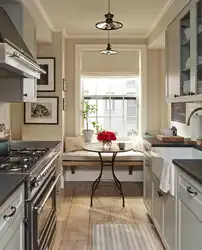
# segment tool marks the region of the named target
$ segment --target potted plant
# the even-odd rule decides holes
[[[96,134],[97,134],[104,129],[102,127],[99,123],[100,122],[94,121],[90,123],[92,124]]]
[[[88,104],[90,103],[88,101],[84,101],[82,102],[83,108],[82,112],[83,118],[85,122],[86,129],[83,129],[83,133],[84,139],[86,142],[90,142],[92,138],[94,131],[95,130],[89,129],[89,116],[90,114],[94,114],[97,110],[96,105],[92,104]]]

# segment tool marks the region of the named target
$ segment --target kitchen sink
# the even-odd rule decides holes
[[[196,149],[191,147],[156,147],[152,148],[153,153],[154,151],[152,158],[152,172],[160,179],[164,164],[165,164],[165,161],[171,163],[172,165],[172,160],[175,159],[202,159],[202,151]]]
[[[156,147],[155,146],[154,151],[158,153],[166,159],[166,160],[171,161],[174,159],[202,159],[202,151],[199,150],[191,147]]]

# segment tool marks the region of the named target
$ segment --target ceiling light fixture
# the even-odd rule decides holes
[[[105,14],[105,19],[106,17],[105,21],[103,21],[96,23],[95,27],[102,30],[117,30],[123,27],[123,24],[121,22],[117,21],[115,21],[113,20],[114,16],[111,12],[110,14],[110,0],[108,0],[108,12],[109,13]]]
[[[110,43],[110,35],[108,30],[108,41],[106,49],[101,51],[101,54],[106,55],[114,55],[118,54],[118,51],[114,50],[113,51]]]

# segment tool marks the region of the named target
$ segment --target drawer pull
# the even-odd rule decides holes
[[[191,194],[195,196],[198,194],[196,191],[192,191],[191,188],[192,187],[187,187],[187,191]]]
[[[9,217],[12,217],[16,212],[16,207],[12,206],[11,205],[11,210],[13,210],[10,214],[6,215],[3,216],[4,220],[5,219]]]

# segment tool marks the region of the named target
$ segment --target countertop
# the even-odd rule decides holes
[[[11,196],[24,181],[25,179],[25,175],[17,174],[10,174],[2,173],[4,174],[0,174],[0,206],[2,206],[5,201]]]
[[[187,160],[179,160],[175,159],[177,160],[173,160],[173,163],[182,170],[186,173],[191,177],[202,185],[202,159],[198,159],[194,160],[195,159]]]

